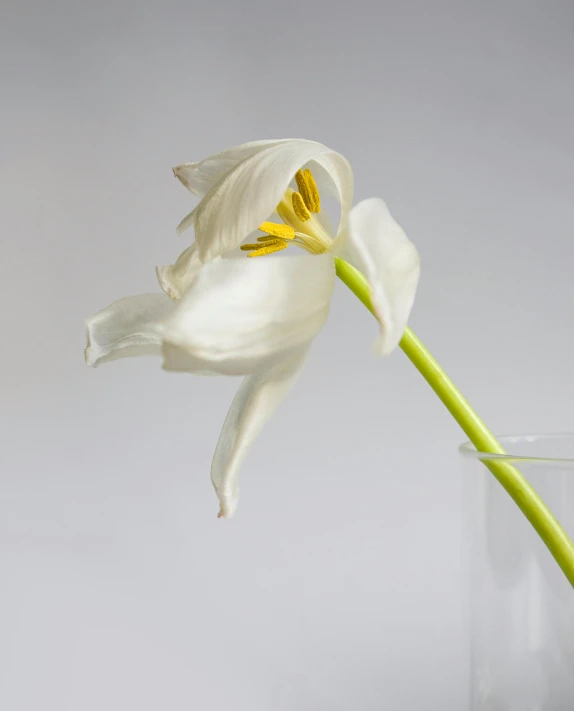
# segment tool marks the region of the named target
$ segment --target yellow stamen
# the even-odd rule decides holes
[[[295,238],[295,231],[290,225],[273,223],[274,222],[264,222],[258,227],[261,231],[266,233],[271,236],[288,240]]]
[[[295,178],[298,188],[307,209],[312,213],[316,213],[320,212],[320,196],[314,177],[309,169],[297,171]]]
[[[258,257],[280,251],[288,247],[288,243],[283,240],[278,240],[278,244],[267,244],[259,249],[249,252],[247,256],[250,257]]]
[[[271,246],[277,244],[282,244],[285,240],[278,238],[268,236],[263,246],[261,243],[252,243],[241,245],[240,248],[243,251],[259,250],[264,246]]]
[[[296,216],[303,222],[310,220],[311,214],[307,208],[301,194],[297,192],[293,192],[292,197],[292,206]]]
[[[282,238],[277,238],[272,235],[264,235],[257,238],[257,241],[261,243],[262,242],[276,241],[278,239],[284,239]]]

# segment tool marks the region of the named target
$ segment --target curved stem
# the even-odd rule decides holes
[[[483,462],[512,498],[543,540],[570,583],[574,588],[574,546],[566,533],[554,516],[522,474],[506,460],[491,459]],[[505,454],[504,450],[458,389],[426,348],[411,330],[407,327],[399,344],[401,348],[435,392],[478,451],[495,454]],[[369,310],[376,316],[371,302],[369,286],[363,274],[343,260],[336,258],[335,263],[338,276]]]

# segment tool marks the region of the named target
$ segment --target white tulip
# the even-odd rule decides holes
[[[176,166],[173,173],[201,201],[177,228],[180,233],[193,225],[196,239],[172,265],[157,268],[158,281],[165,294],[147,294],[121,299],[87,320],[86,363],[91,365],[126,356],[162,354],[165,370],[245,376],[226,418],[213,460],[211,478],[220,502],[220,516],[229,517],[235,512],[238,496],[238,471],[254,439],[298,378],[310,345],[327,320],[335,276],[334,256],[341,256],[364,273],[370,285],[372,301],[382,329],[375,348],[381,356],[390,353],[398,343],[406,327],[419,277],[419,258],[416,250],[379,198],[363,201],[351,209],[353,188],[352,168],[344,157],[321,144],[306,140],[289,139],[246,143],[198,162]],[[321,197],[314,175],[324,191],[336,197],[340,205],[339,229],[332,234],[321,211]]]

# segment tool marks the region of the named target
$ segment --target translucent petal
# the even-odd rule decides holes
[[[381,355],[387,355],[397,346],[406,327],[413,304],[420,274],[420,259],[415,247],[392,217],[384,201],[373,198],[358,203],[350,212],[347,227],[335,247],[342,258],[346,259],[365,274],[370,286],[373,305],[381,325],[381,334],[374,349]]]
[[[198,162],[184,163],[177,166],[173,169],[175,175],[185,187],[201,199],[222,177],[239,163],[257,153],[264,148],[282,142],[281,140],[263,140],[245,143],[208,157]]]
[[[253,442],[297,380],[305,361],[307,350],[306,347],[265,371],[245,378],[233,401],[225,421],[212,462],[211,475],[213,484],[220,502],[220,517],[231,517],[236,509],[238,497],[238,476],[239,470]]]
[[[255,259],[223,259],[204,266],[162,329],[164,340],[164,367],[168,370],[244,375],[256,373],[279,362],[302,347],[306,347],[323,326],[328,315],[335,274],[332,256],[326,255],[266,256]]]
[[[94,366],[117,358],[161,354],[161,336],[158,330],[159,324],[174,310],[174,303],[164,294],[143,294],[118,300],[86,320],[87,332],[87,346],[85,350],[86,365]]]

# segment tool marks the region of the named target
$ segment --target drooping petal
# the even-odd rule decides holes
[[[164,292],[172,299],[176,300],[180,299],[191,284],[199,271],[203,265],[199,258],[195,241],[192,245],[182,252],[174,264],[158,267],[156,267],[156,272],[159,283]]]
[[[161,336],[158,331],[159,324],[173,311],[174,303],[164,294],[143,294],[118,300],[86,320],[87,332],[87,345],[85,351],[86,365],[95,366],[108,361],[124,357],[161,354]]]
[[[184,163],[177,166],[173,169],[174,174],[191,193],[201,198],[220,180],[222,176],[231,170],[239,163],[271,145],[279,143],[289,139],[281,140],[265,140],[248,142],[208,157],[198,162]]]
[[[279,257],[267,256],[254,259],[224,259],[205,265],[170,317],[162,327],[164,366],[166,370],[237,375],[253,374],[273,365],[310,342],[320,330],[327,319],[335,275],[332,255]]]
[[[236,509],[238,497],[238,473],[251,445],[297,380],[305,361],[308,349],[304,348],[267,370],[245,378],[233,401],[225,421],[215,452],[211,469],[211,478],[220,503],[220,517],[231,517]]]
[[[298,169],[307,164],[315,163],[328,173],[335,186],[342,206],[341,219],[345,220],[348,209],[352,201],[353,180],[350,166],[346,159],[320,143],[301,139],[290,139],[271,143],[240,161],[217,181],[192,213],[185,218],[179,229],[194,225],[201,260],[206,262],[239,246],[246,236],[257,228],[274,211]]]
[[[375,345],[376,352],[386,356],[397,346],[406,327],[413,304],[420,273],[420,260],[417,250],[391,215],[383,200],[372,198],[358,203],[349,213],[347,228],[336,246],[338,253],[365,274],[370,286],[373,305],[381,326],[381,334]]]

